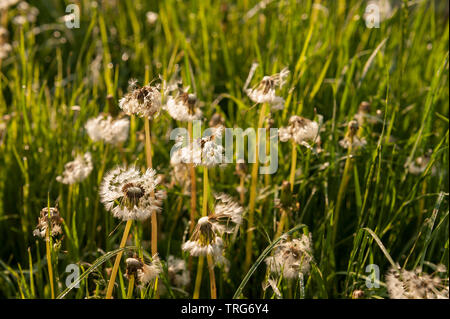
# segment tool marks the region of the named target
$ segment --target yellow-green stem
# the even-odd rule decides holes
[[[150,120],[145,119],[145,140],[146,162],[148,168],[152,168],[152,156],[151,135]],[[152,256],[157,255],[158,251],[157,247],[158,235],[158,228],[157,215],[155,211],[153,211],[151,217],[151,248]],[[155,284],[155,291],[157,292],[157,286],[158,282],[156,279]],[[153,191],[149,196],[154,196]],[[156,292],[156,298],[158,296]]]
[[[294,188],[295,178],[296,167],[297,157],[297,149],[296,142],[294,141],[292,141],[292,148],[291,165],[290,176],[289,180],[290,184],[290,188],[291,192],[292,192]]]
[[[48,269],[49,278],[51,291],[51,299],[55,299],[54,285],[53,274],[52,263],[51,252],[50,235],[50,231],[49,227],[47,227],[46,234],[46,253]],[[48,219],[51,220],[51,214]]]
[[[255,162],[252,166],[251,183],[249,205],[249,209],[247,235],[246,252],[246,256],[244,269],[246,272],[249,268],[252,260],[252,253],[253,231],[254,216],[256,197],[256,192],[258,177],[259,148],[259,128],[261,128],[263,124],[266,111],[266,104],[263,104],[259,116],[257,130],[256,135],[255,158]]]
[[[189,233],[191,234],[194,229],[195,224],[196,208],[196,179],[195,168],[193,163],[189,163],[189,168],[191,184],[191,194],[190,203],[191,207],[190,216],[190,226]],[[188,122],[189,142],[190,143],[192,143],[193,137],[193,127],[192,122]]]
[[[112,294],[116,277],[122,255],[123,255],[123,250],[116,255],[116,256],[107,289],[106,299],[111,299]],[[126,242],[132,224],[132,220],[128,220],[126,223],[125,229],[123,234],[119,248],[121,248],[125,247]]]
[[[208,176],[208,171],[207,167],[204,167],[203,170],[203,194],[202,213],[202,217],[207,216],[208,194],[208,183],[209,185]],[[194,290],[193,299],[198,299],[199,297],[200,290],[201,286],[202,274],[203,271],[204,257],[202,256],[199,257],[195,286]]]
[[[333,219],[333,225],[332,242],[335,246],[335,242],[337,233],[339,217],[340,211],[347,187],[349,179],[349,172],[351,169],[352,160],[351,157],[352,148],[350,144],[348,151],[348,153],[344,168],[343,176],[342,177],[340,186],[338,192],[335,211]]]
[[[210,279],[210,283],[211,299],[217,299],[217,292],[215,279],[214,266],[214,262],[212,256],[208,254],[207,257],[208,266]]]
[[[127,294],[127,299],[131,299],[133,293],[134,287],[134,275],[130,275],[129,282],[129,284]]]

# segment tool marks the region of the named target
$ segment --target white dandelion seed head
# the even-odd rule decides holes
[[[278,130],[280,141],[285,142],[291,140],[295,141],[298,145],[305,145],[306,142],[317,142],[319,139],[319,126],[317,122],[295,115],[290,117],[287,127],[282,127]]]
[[[216,142],[216,136],[212,135],[197,139],[185,146],[180,149],[179,159],[183,163],[187,164],[191,163],[197,166],[203,166],[209,168],[216,166],[220,164],[224,163],[224,147]]]
[[[130,123],[128,119],[124,118],[115,120],[109,115],[99,115],[98,117],[89,119],[85,124],[85,128],[90,138],[95,142],[99,141],[103,141],[109,144],[118,145],[126,141],[128,137],[129,127]]]
[[[92,157],[90,152],[88,152],[83,155],[78,155],[74,161],[69,162],[65,164],[64,169],[62,176],[57,176],[56,180],[64,184],[73,184],[82,181],[88,177],[91,172],[93,168]]]
[[[272,110],[281,110],[284,108],[285,100],[281,97],[276,95],[276,88],[281,89],[284,85],[286,83],[286,79],[289,74],[289,70],[286,68],[282,69],[281,72],[270,76],[264,76],[260,83],[256,87],[248,89],[248,87],[256,69],[257,64],[253,64],[246,82],[244,86],[244,90],[248,96],[253,102],[258,103],[266,103],[270,104]]]
[[[129,83],[129,91],[124,97],[120,99],[119,103],[119,107],[128,115],[136,115],[140,117],[144,117],[150,120],[156,118],[159,114],[162,107],[161,94],[158,86],[154,86],[148,85],[141,87],[138,86],[137,81],[133,79]]]
[[[203,114],[201,110],[197,106],[197,98],[195,94],[185,92],[184,90],[179,90],[175,96],[169,96],[165,105],[164,104],[164,108],[169,114],[172,118],[178,121],[189,122],[196,120],[200,120]]]
[[[176,258],[170,254],[167,261],[168,275],[171,284],[178,288],[182,288],[186,286],[190,283],[190,275],[188,270],[186,266],[186,262],[182,259]]]
[[[285,238],[276,246],[274,255],[265,259],[265,261],[270,271],[271,272],[280,275],[287,279],[297,279],[300,274],[307,274],[310,270],[310,264],[313,259],[312,252],[312,241],[311,234],[308,236],[304,234],[299,238],[289,241]]]
[[[386,276],[386,283],[388,292],[391,299],[449,299],[448,278],[444,281],[437,275],[433,276],[426,273],[423,273],[421,267],[411,271],[391,267]]]
[[[159,15],[155,12],[150,11],[146,13],[146,18],[148,23],[151,25],[155,24],[158,19]]]
[[[156,189],[161,181],[156,176],[156,171],[150,168],[143,174],[134,166],[128,167],[118,166],[106,174],[101,185],[100,190],[101,201],[107,210],[112,212],[113,216],[123,220],[144,220],[150,217],[152,213],[161,211],[162,203],[166,195],[165,191]]]
[[[242,220],[243,208],[234,201],[230,196],[223,194],[216,195],[217,202],[212,213],[199,219],[190,239],[182,245],[182,249],[188,252],[193,256],[208,255],[212,255],[217,261],[223,254],[223,243],[222,236],[226,233],[231,233],[235,228],[241,224]]]

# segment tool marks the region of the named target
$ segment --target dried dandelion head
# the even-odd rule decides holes
[[[250,89],[248,87],[253,77],[255,71],[258,65],[256,63],[252,65],[248,78],[244,86],[244,90],[251,100],[256,103],[266,103],[270,104],[272,110],[280,110],[284,108],[285,101],[283,98],[276,95],[276,88],[281,89],[286,82],[286,79],[289,74],[289,70],[286,68],[282,69],[279,73],[274,74],[270,76],[264,76],[262,80],[254,87]]]
[[[290,279],[297,279],[300,274],[307,274],[310,270],[310,264],[313,259],[312,254],[312,239],[311,234],[307,235],[303,234],[300,238],[289,240],[284,239],[276,246],[274,255],[265,259],[266,263],[270,271],[279,275],[281,275],[285,278]]]
[[[144,117],[151,120],[158,116],[162,106],[161,101],[161,95],[159,85],[157,86],[146,85],[141,87],[138,85],[136,80],[131,80],[129,83],[129,91],[119,102],[119,107],[128,115],[136,115],[140,117]]]
[[[49,231],[49,236],[55,237],[62,234],[62,229],[61,227],[63,220],[60,215],[58,209],[55,207],[46,207],[41,210],[40,215],[38,219],[38,223],[34,231],[33,230],[33,235],[37,237],[45,238],[47,230]]]
[[[64,169],[62,176],[57,176],[56,180],[64,184],[73,184],[82,181],[88,177],[91,172],[93,168],[92,157],[90,152],[88,152],[83,155],[78,155],[74,161],[69,162],[65,164]]]
[[[395,299],[449,299],[449,294],[448,277],[445,281],[436,275],[431,275],[422,272],[421,268],[418,268],[412,271],[408,271],[404,269],[400,269],[391,267],[386,276],[386,282],[387,288],[390,298]],[[445,273],[445,265],[443,270],[441,265],[437,270],[439,273],[441,269]]]
[[[224,163],[224,149],[222,145],[217,143],[217,140],[221,138],[222,130],[218,128],[213,130],[213,134],[208,136],[197,139],[185,146],[180,149],[180,161],[185,164],[192,163],[197,166],[203,166],[208,168],[216,166],[220,164]],[[180,140],[177,145],[180,146],[184,143],[184,140]]]
[[[8,35],[9,33],[7,29],[3,27],[0,26],[0,60],[6,59],[11,51],[12,51],[12,47],[8,42]]]
[[[161,177],[156,177],[156,171],[152,169],[148,169],[143,175],[136,167],[128,167],[118,166],[106,174],[100,189],[101,200],[107,210],[112,212],[115,217],[124,220],[144,220],[150,217],[153,212],[158,212],[161,210],[162,202],[165,197],[165,192],[162,190],[156,190],[161,181]]]
[[[176,287],[181,288],[186,287],[190,282],[190,275],[188,269],[187,271],[186,263],[183,259],[175,258],[174,256],[170,255],[167,260],[168,276],[171,284]]]
[[[348,123],[348,127],[347,132],[344,138],[338,142],[340,146],[346,149],[353,148],[359,148],[364,147],[367,143],[365,139],[360,139],[357,135],[359,128],[359,124],[357,120],[353,120]]]
[[[307,142],[319,142],[319,126],[317,122],[307,119],[303,117],[294,115],[290,117],[287,127],[281,127],[279,130],[279,136],[281,141],[284,142],[291,140],[300,145],[305,146],[309,148],[311,147]]]
[[[127,264],[126,274],[128,278],[133,275],[141,285],[145,285],[151,281],[158,277],[162,270],[161,264],[159,259],[156,255],[152,258],[152,262],[149,264],[144,263],[139,257],[135,256],[126,259],[126,266]]]
[[[130,124],[129,120],[125,118],[119,119],[114,120],[110,115],[105,115],[101,114],[95,118],[92,118],[88,120],[85,126],[87,132],[90,138],[95,142],[102,140],[109,144],[118,145],[126,141],[128,137],[129,126]]]
[[[179,87],[175,96],[169,96],[165,105],[164,108],[169,114],[172,118],[178,121],[189,122],[196,120],[200,120],[202,117],[202,113],[198,106],[198,103],[196,95],[192,93],[188,93],[189,87],[183,88]]]
[[[223,243],[222,236],[226,233],[231,233],[235,229],[236,225],[240,225],[242,221],[243,208],[240,206],[228,195],[221,194],[216,197],[218,201],[214,208],[214,212],[208,216],[202,217],[199,219],[197,224],[190,239],[182,245],[182,249],[188,252],[193,256],[207,255],[211,255],[217,259],[222,258]]]

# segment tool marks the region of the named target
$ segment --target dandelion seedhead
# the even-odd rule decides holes
[[[129,91],[124,97],[120,99],[119,103],[119,107],[128,115],[136,115],[140,117],[144,117],[151,120],[158,116],[162,106],[160,89],[159,85],[155,86],[147,85],[140,87],[138,86],[137,81],[133,79],[129,83]]]
[[[62,229],[61,227],[63,220],[60,216],[58,209],[55,207],[46,207],[41,210],[40,215],[38,219],[38,223],[33,233],[34,236],[42,238],[45,238],[46,236],[47,229],[49,229],[49,235],[53,237],[57,237],[57,236],[62,234]]]
[[[223,244],[222,236],[227,233],[232,233],[236,226],[242,223],[243,208],[235,202],[233,200],[229,195],[221,194],[216,196],[217,202],[214,208],[214,212],[208,216],[202,217],[199,219],[197,224],[190,239],[182,245],[182,249],[189,252],[192,256],[211,255],[217,259],[222,258]]]
[[[200,120],[202,116],[202,113],[198,106],[198,103],[196,95],[192,93],[188,93],[189,87],[184,88],[178,87],[177,92],[174,96],[170,96],[167,98],[167,102],[164,106],[164,108],[169,114],[172,118],[178,121],[191,122],[195,120]]]
[[[304,234],[299,238],[290,240],[284,239],[275,247],[275,252],[273,256],[269,257],[265,260],[270,272],[275,273],[289,279],[296,279],[299,277],[300,273],[304,275],[310,272],[310,264],[313,259],[312,252],[312,239],[311,234],[308,236]]]
[[[0,26],[0,60],[7,58],[12,49],[11,45],[8,42],[8,35],[9,33],[7,29],[3,27]]]
[[[212,128],[212,134],[195,140],[191,143],[188,143],[185,147],[180,148],[185,142],[183,137],[179,139],[176,146],[179,148],[179,158],[179,162],[187,164],[192,163],[197,166],[203,166],[208,168],[216,166],[220,164],[224,163],[224,147],[216,142],[222,135],[222,128]]]
[[[314,142],[318,142],[320,138],[318,134],[319,132],[319,126],[317,122],[295,115],[290,117],[287,127],[280,127],[279,132],[280,141],[285,142],[289,140],[293,140],[296,144],[302,145],[306,147],[311,148],[311,147],[307,142],[311,141]]]
[[[156,255],[152,258],[152,262],[149,264],[144,263],[140,258],[135,255],[135,256],[126,259],[126,263],[127,267],[126,270],[126,274],[128,278],[133,275],[141,285],[145,285],[154,279],[158,277],[162,270],[161,264],[159,259]]]
[[[291,184],[287,181],[283,181],[281,187],[281,193],[279,198],[275,199],[275,207],[279,209],[288,213],[291,213],[295,211],[298,211],[300,207],[300,203],[298,201],[298,196],[297,194],[292,192],[291,189]]]
[[[362,139],[357,136],[357,133],[359,129],[359,124],[357,120],[353,120],[348,123],[348,127],[347,132],[344,138],[338,142],[340,146],[346,149],[351,148],[359,148],[364,147],[367,143],[365,139],[363,137]]]
[[[115,217],[124,220],[144,220],[150,217],[153,212],[158,212],[161,210],[162,202],[165,197],[165,191],[161,190],[156,190],[161,181],[161,177],[156,177],[156,171],[150,168],[143,174],[135,167],[130,167],[118,166],[106,174],[103,180],[100,190],[101,201],[107,210],[112,212]]]
[[[186,263],[183,259],[179,259],[171,255],[168,258],[167,263],[168,271],[168,275],[171,285],[180,288],[186,287],[190,282],[190,275],[188,269],[187,271]]]
[[[17,15],[13,18],[12,23],[18,25],[23,25],[27,23],[32,23],[36,22],[37,16],[39,15],[39,11],[36,7],[32,6],[31,6],[25,1],[21,1],[18,5],[17,7],[18,11],[18,15]],[[15,4],[15,1],[7,0],[5,1],[7,2]]]
[[[57,176],[56,180],[64,184],[73,184],[82,181],[88,177],[91,172],[93,168],[92,157],[90,152],[88,152],[83,155],[78,155],[74,161],[69,162],[65,164],[64,169],[62,176]]]
[[[20,1],[18,0],[2,0],[0,3],[0,11],[5,10],[14,5],[18,3]]]
[[[386,277],[386,282],[387,288],[390,298],[395,299],[449,299],[449,294],[448,277],[444,280],[439,277],[438,275],[423,273],[421,268],[418,268],[412,271],[408,271],[404,269],[400,269],[391,267]],[[446,272],[445,266],[439,265],[436,272]]]
[[[418,157],[408,165],[408,170],[411,174],[415,175],[419,175],[423,173],[427,167],[431,158],[430,154],[431,152],[428,153]],[[435,173],[436,169],[434,166],[431,170],[432,173]]]
[[[95,142],[102,140],[109,144],[118,145],[126,141],[128,137],[129,126],[130,124],[129,120],[125,118],[119,119],[114,120],[110,115],[102,115],[102,114],[94,118],[88,120],[85,126],[87,132],[90,138]]]
[[[270,76],[264,76],[262,80],[254,87],[250,89],[248,87],[252,79],[258,64],[254,63],[251,68],[248,77],[244,86],[244,90],[251,100],[256,103],[266,103],[270,104],[272,110],[280,110],[284,108],[285,101],[283,98],[276,95],[276,88],[281,89],[286,82],[286,79],[289,74],[289,70],[286,68],[282,69],[279,73],[274,74]]]

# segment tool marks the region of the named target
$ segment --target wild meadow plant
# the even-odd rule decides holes
[[[360,0],[207,1],[198,0],[134,1],[76,1],[76,11],[66,12],[70,1],[36,1],[0,0],[0,255],[0,298],[101,298],[112,299],[201,298],[448,298],[449,240],[449,64],[448,1]],[[206,264],[209,278],[202,275]]]

